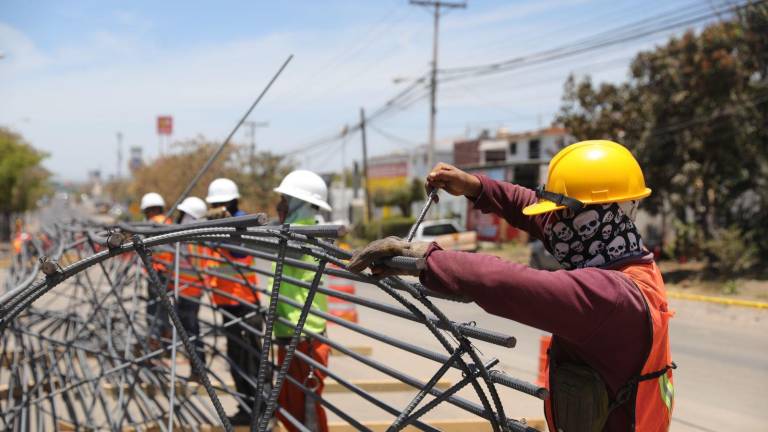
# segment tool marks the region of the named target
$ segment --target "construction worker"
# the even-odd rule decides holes
[[[234,425],[249,425],[252,417],[245,408],[252,407],[255,402],[256,386],[261,341],[255,335],[239,324],[243,322],[256,330],[263,330],[263,320],[260,314],[255,312],[253,307],[248,305],[259,305],[259,299],[255,287],[258,282],[256,273],[235,265],[249,267],[253,265],[253,257],[228,250],[224,246],[216,249],[212,254],[221,261],[210,261],[210,269],[216,273],[209,281],[214,289],[213,302],[216,307],[223,311],[223,323],[226,340],[226,352],[230,363],[230,370],[236,389],[243,401],[239,403],[237,413],[230,417],[230,422]],[[210,183],[206,200],[212,206],[208,213],[208,219],[217,219],[247,214],[238,208],[240,195],[237,185],[231,179],[219,178]],[[241,320],[234,324],[227,325],[234,320]]]
[[[200,359],[205,362],[204,344],[200,336],[200,326],[198,315],[202,293],[201,287],[205,286],[207,280],[203,272],[205,261],[199,256],[206,255],[206,250],[203,246],[191,243],[186,243],[179,245],[187,252],[179,257],[179,297],[177,303],[177,308],[180,320],[190,336],[196,336],[195,345]],[[177,206],[178,214],[176,224],[188,224],[204,219],[208,210],[205,201],[197,197],[187,197]],[[190,380],[199,381],[193,370]]]
[[[537,270],[492,256],[443,250],[434,243],[407,243],[395,237],[376,241],[354,255],[348,268],[358,272],[371,265],[373,273],[381,276],[403,272],[372,263],[379,257],[398,255],[426,258],[426,269],[417,273],[422,283],[432,290],[468,296],[488,312],[552,333],[553,337],[548,353],[550,398],[545,402],[545,413],[550,431],[667,431],[672,413],[674,396],[668,322],[673,315],[668,305],[663,280],[651,253],[644,246],[634,222],[638,201],[650,195],[639,164],[626,148],[612,141],[596,140],[577,143],[562,149],[550,162],[546,188],[532,190],[479,175],[471,175],[447,164],[439,164],[428,174],[427,185],[470,200],[477,209],[503,217],[512,225],[541,240],[565,269],[556,271]]]
[[[24,226],[22,218],[16,218],[15,223],[15,234],[13,238],[12,245],[15,256],[20,256],[22,252],[24,246],[27,242],[31,240],[30,234],[24,230]]]
[[[328,195],[327,186],[323,179],[315,173],[304,170],[297,170],[288,174],[274,191],[280,194],[280,201],[277,206],[278,215],[280,222],[295,225],[314,225],[322,221],[320,210],[331,211],[331,206],[327,203]],[[308,398],[300,388],[286,379],[278,398],[279,405],[284,408],[296,419],[304,424],[310,431],[328,432],[327,418],[324,408],[312,398]],[[319,395],[323,393],[325,373],[311,366],[297,357],[293,357],[287,373]],[[322,365],[327,366],[330,349],[328,345],[303,335],[295,349],[309,356]],[[274,330],[278,348],[278,364],[282,364],[286,356],[286,349],[294,332],[294,327],[276,320]],[[279,295],[289,298],[302,305],[308,300],[308,289],[282,281]],[[295,324],[299,321],[301,309],[283,302],[277,302],[277,317],[286,319]],[[285,265],[282,275],[308,283],[312,283],[316,272]],[[326,319],[309,313],[303,329],[322,335],[326,330]],[[313,299],[312,308],[327,313],[327,297],[323,294],[317,293]],[[279,413],[278,417],[288,431],[294,432],[299,430]],[[311,263],[316,262],[311,256],[305,255],[296,258]],[[274,282],[270,279],[269,286]]]
[[[149,348],[153,350],[159,349],[162,345],[161,338],[170,340],[171,334],[171,329],[168,314],[160,305],[158,300],[152,294],[152,290],[148,289],[148,295],[146,312],[149,331]],[[140,208],[147,221],[159,224],[171,224],[171,220],[164,215],[165,209],[165,202],[162,196],[155,192],[150,192],[141,197]],[[169,252],[155,252],[152,256],[152,266],[159,278],[163,287],[173,290],[173,279],[169,273],[172,268],[173,254]]]

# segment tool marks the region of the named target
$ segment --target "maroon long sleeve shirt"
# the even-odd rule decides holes
[[[555,334],[566,356],[588,364],[598,372],[606,383],[611,396],[641,370],[652,342],[650,317],[640,290],[629,278],[619,271],[597,268],[550,271],[538,270],[488,255],[443,250],[434,244],[427,251],[426,268],[421,275],[421,282],[430,289],[441,292],[460,293],[471,298],[486,311]],[[475,208],[502,216],[508,223],[542,240],[545,227],[554,215],[548,214],[531,217],[522,214],[522,209],[537,200],[534,191],[517,185],[495,181],[479,175],[483,190],[474,202]],[[612,413],[605,431],[630,431],[632,401]],[[635,261],[646,261],[653,258],[647,256]]]

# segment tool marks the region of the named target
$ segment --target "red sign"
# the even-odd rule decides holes
[[[172,116],[157,116],[157,131],[158,135],[171,135],[173,128],[173,120]]]

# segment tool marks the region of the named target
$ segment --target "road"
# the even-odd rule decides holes
[[[675,409],[671,431],[678,432],[735,430],[742,431],[768,431],[768,315],[768,311],[672,299],[671,304],[676,313],[671,325],[673,358],[680,367],[675,373]],[[515,336],[518,342],[516,348],[508,349],[477,342],[477,347],[484,359],[498,357],[502,369],[511,375],[532,382],[536,380],[541,331],[490,315],[475,305],[436,300],[440,309],[456,322],[476,322],[478,326]],[[438,369],[436,363],[422,359],[335,326],[329,329],[330,337],[347,345],[369,345],[374,349],[371,358],[425,381]],[[435,351],[444,352],[433,336],[422,326],[359,306],[360,325]],[[503,388],[501,394],[507,415],[514,418],[542,418],[541,401]],[[374,421],[391,419],[390,415],[349,393],[327,395],[332,401],[358,418]],[[350,379],[382,379],[387,377],[346,357],[332,357],[330,367]],[[470,418],[468,414],[448,405],[442,405],[426,416],[428,420]],[[394,301],[377,288],[364,284],[356,284],[358,295],[395,305]],[[395,407],[401,408],[414,396],[415,391],[377,394]],[[448,381],[455,382],[461,378],[457,370],[446,374]],[[463,390],[460,395],[472,400],[478,400],[470,390]],[[5,278],[0,270],[0,281]]]
[[[671,430],[676,432],[733,430],[746,431],[768,431],[768,319],[768,311],[672,299],[671,304],[676,313],[671,325],[671,334],[673,358],[679,367],[675,374],[675,408]],[[529,381],[536,380],[541,331],[501,318],[489,315],[474,304],[461,304],[445,301],[437,301],[441,309],[453,320],[459,322],[475,321],[479,327],[491,329],[515,336],[518,341],[516,348],[508,349],[482,344],[477,345],[485,357],[499,357],[503,368],[510,374]],[[387,334],[407,335],[407,340],[439,351],[439,347],[432,336],[415,328],[415,324],[402,320],[394,320],[386,315],[360,307],[361,324],[367,327],[385,329]],[[510,416],[532,418],[541,417],[541,403],[530,397],[504,391],[503,398]],[[374,355],[384,361],[403,367],[416,376],[427,377],[434,373],[434,364],[426,363],[420,371],[420,363],[376,354],[377,350],[383,355],[385,348],[374,345]],[[358,293],[366,297],[388,301],[388,296],[370,285],[358,284]]]

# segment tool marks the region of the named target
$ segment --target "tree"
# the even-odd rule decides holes
[[[411,217],[411,205],[415,202],[423,200],[425,195],[423,182],[418,179],[413,179],[411,181],[402,186],[390,189],[383,189],[375,191],[372,197],[373,203],[377,206],[397,206],[400,210],[403,217]]]
[[[247,212],[261,212],[272,213],[278,199],[272,190],[293,167],[284,157],[267,152],[256,153],[250,161],[250,150],[233,144],[226,147],[219,157],[202,177],[189,195],[205,198],[208,186],[213,179],[220,177],[230,178],[237,184],[241,194],[240,207]],[[197,138],[173,144],[176,152],[159,157],[151,163],[144,166],[134,172],[134,179],[129,189],[132,196],[137,202],[143,194],[152,191],[160,193],[169,205],[177,199],[187,185],[220,144],[208,141],[202,137]]]
[[[33,209],[40,198],[49,191],[48,181],[50,174],[41,164],[48,154],[36,150],[19,135],[9,129],[0,127],[0,239],[8,240],[10,236],[10,223],[14,213],[24,212]]]
[[[718,259],[713,239],[734,237],[723,235],[723,230],[735,228],[741,233],[743,242],[757,245],[764,259],[768,256],[768,230],[754,220],[765,220],[768,200],[768,137],[764,126],[768,123],[768,74],[766,70],[768,42],[768,5],[756,4],[738,11],[733,19],[708,26],[698,34],[691,30],[651,51],[639,53],[631,64],[631,78],[627,83],[593,85],[588,77],[578,81],[572,76],[567,80],[559,120],[579,139],[609,138],[624,143],[637,156],[654,193],[647,201],[646,208],[672,218],[678,235],[687,238],[677,244],[689,246],[676,252],[691,255],[702,251],[713,262]]]

